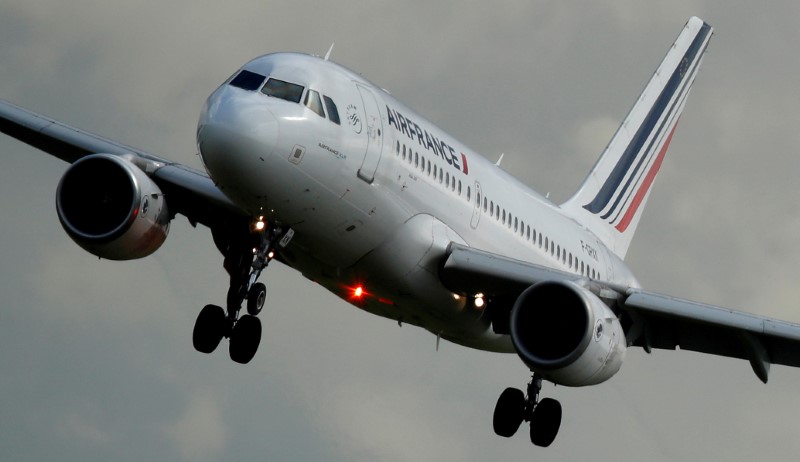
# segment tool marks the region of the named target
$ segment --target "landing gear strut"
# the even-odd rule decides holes
[[[229,338],[229,352],[232,360],[246,365],[254,356],[260,343],[262,330],[261,321],[256,316],[262,311],[266,298],[266,285],[256,281],[273,257],[276,244],[282,235],[280,228],[266,225],[261,219],[255,224],[248,224],[246,229],[242,226],[231,230],[214,230],[215,241],[225,257],[224,266],[230,276],[230,282],[225,309],[216,305],[206,305],[198,316],[193,333],[193,343],[196,350],[205,353],[210,353],[214,351],[224,336]],[[239,316],[243,304],[246,300],[247,314]]]
[[[542,378],[534,374],[527,388],[527,397],[521,390],[514,388],[506,388],[499,398],[494,412],[493,423],[495,433],[504,437],[512,437],[516,432],[524,420],[530,422],[530,439],[535,446],[548,447],[554,440],[560,427],[562,412],[560,403],[556,400],[549,398],[538,399],[542,384]]]

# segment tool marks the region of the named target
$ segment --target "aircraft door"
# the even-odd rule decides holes
[[[471,220],[470,224],[471,228],[476,229],[479,223],[481,215],[482,190],[479,182],[476,181],[474,185],[475,187],[475,201]]]
[[[382,121],[379,108],[375,97],[371,90],[356,83],[362,100],[365,114],[365,120],[367,140],[367,146],[365,156],[360,169],[357,176],[368,183],[373,183],[375,172],[380,160],[383,143]]]

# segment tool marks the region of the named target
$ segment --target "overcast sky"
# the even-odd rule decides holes
[[[247,59],[277,50],[322,54],[335,42],[332,59],[364,75],[491,160],[504,151],[503,167],[559,203],[578,186],[689,16],[702,16],[716,31],[627,259],[646,288],[800,323],[800,210],[796,178],[800,172],[800,137],[798,107],[800,8],[798,2],[670,1],[369,2],[269,1],[233,2],[203,1],[146,2],[7,0],[0,3],[0,97],[65,122],[199,168],[194,142],[197,117],[207,95]],[[223,303],[228,280],[207,228],[193,229],[179,216],[165,245],[150,258],[126,263],[100,261],[73,244],[60,227],[54,208],[55,188],[67,164],[0,135],[0,445],[5,459],[22,461],[259,460],[398,461],[457,460],[794,460],[800,451],[800,370],[774,366],[768,386],[760,383],[747,362],[684,352],[630,350],[621,372],[601,386],[578,389],[545,385],[544,394],[561,400],[565,416],[558,439],[548,450],[531,446],[524,429],[510,441],[493,435],[491,421],[496,398],[506,386],[524,387],[530,375],[516,356],[490,354],[443,343],[438,353],[431,334],[370,315],[347,305],[290,269],[273,264],[262,278],[269,290],[260,352],[246,367],[230,362],[224,347],[209,357],[192,350],[191,333],[196,315],[205,303]]]

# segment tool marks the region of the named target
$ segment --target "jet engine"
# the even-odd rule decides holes
[[[618,318],[596,295],[575,283],[551,281],[532,285],[519,296],[512,309],[510,319],[510,334],[518,354],[530,369],[553,383],[569,386],[583,386],[601,383],[613,376],[621,367],[626,351],[626,342],[623,330]]]
[[[57,213],[63,228],[75,242],[87,251],[99,257],[112,260],[127,260],[145,257],[157,250],[165,240],[168,233],[170,219],[163,193],[144,171],[125,158],[107,154],[94,154],[76,161],[66,172],[59,183],[56,195]]]

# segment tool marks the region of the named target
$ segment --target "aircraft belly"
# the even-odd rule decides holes
[[[361,284],[370,295],[357,303],[345,294],[346,300],[372,313],[425,328],[433,333],[469,346],[497,351],[506,351],[505,341],[491,331],[489,320],[465,298],[457,298],[441,285],[438,274],[439,266],[449,242],[464,243],[463,239],[449,227],[431,215],[419,214],[411,218],[395,230],[392,235],[344,273],[343,286],[351,286],[356,283]]]

